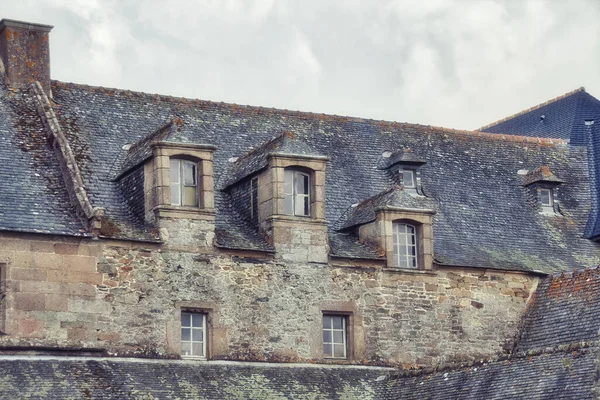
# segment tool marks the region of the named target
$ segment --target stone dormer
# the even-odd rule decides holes
[[[177,139],[184,124],[182,119],[174,119],[134,144],[125,146],[126,152],[121,159],[121,168],[116,179],[122,183],[124,195],[130,203],[130,207],[135,209],[140,197],[144,198],[143,211],[143,218],[147,224],[155,225],[159,229],[160,237],[168,246],[196,249],[213,247],[215,211],[214,206],[213,157],[215,147],[208,144],[179,143]],[[138,194],[129,195],[130,189],[124,182],[137,175],[142,182],[136,185]]]
[[[387,268],[402,270],[431,270],[433,261],[433,243],[432,220],[435,210],[435,205],[432,200],[424,197],[411,195],[401,185],[396,185],[372,197],[361,202],[353,207],[341,229],[344,232],[353,232],[359,236],[361,242],[368,244],[380,254],[385,256]]]
[[[403,148],[392,152],[386,152],[382,154],[383,159],[379,166],[380,169],[385,171],[395,184],[403,186],[407,193],[412,194],[424,195],[422,190],[420,168],[427,162],[415,154],[411,148]]]
[[[559,203],[557,197],[558,187],[565,182],[559,178],[550,170],[548,166],[543,166],[530,171],[524,170],[519,171],[519,174],[522,175],[522,186],[526,187],[529,191],[529,195],[534,205],[539,208],[542,214],[554,215],[560,213]]]
[[[327,229],[327,223],[325,219],[325,172],[327,157],[315,153],[306,142],[291,132],[286,132],[234,161],[224,188],[232,197],[236,207],[255,227],[275,249],[278,257],[290,261],[327,263],[329,251]]]

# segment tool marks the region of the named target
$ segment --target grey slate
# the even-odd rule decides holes
[[[388,373],[390,369],[372,368],[293,366],[281,365],[185,362],[179,361],[138,361],[99,359],[37,359],[18,358],[14,359],[0,359],[0,399],[139,399],[143,398],[162,399],[212,399],[216,400],[243,399],[375,399],[383,382],[380,378]]]
[[[47,137],[30,96],[17,91],[9,90],[0,78],[0,166],[0,229],[9,231],[44,233],[77,236],[87,236],[84,226],[69,203],[69,197],[64,184],[59,166],[55,161],[54,151]],[[81,154],[76,155],[81,159]]]
[[[229,160],[236,157],[240,159],[259,146],[287,132],[293,134],[293,145],[317,155],[327,156],[326,185],[326,218],[329,222],[332,256],[363,255],[367,258],[379,257],[367,248],[355,247],[358,239],[339,235],[335,232],[351,205],[365,201],[395,184],[388,172],[380,169],[385,153],[408,148],[427,162],[420,169],[423,192],[436,206],[433,229],[435,258],[439,264],[552,272],[598,264],[600,253],[596,244],[582,238],[591,206],[587,152],[584,147],[503,139],[490,135],[403,123],[386,122],[176,98],[57,82],[53,82],[56,114],[76,153],[87,190],[93,205],[106,208],[107,219],[115,228],[110,235],[155,241],[157,232],[144,225],[131,209],[119,183],[114,181],[114,168],[123,158],[123,146],[133,144],[147,137],[169,121],[179,118],[183,122],[169,140],[184,143],[215,145],[214,166],[216,184],[221,185],[232,164]],[[228,248],[272,250],[260,234],[246,224],[233,207],[227,193],[218,189],[215,193],[217,245]],[[527,189],[522,187],[518,169],[536,169],[545,164],[565,182],[558,193],[562,215],[546,216],[540,214]],[[21,224],[23,218],[35,219],[25,210],[21,217],[0,224],[0,229],[23,229],[33,231],[44,226],[47,232],[66,232],[64,228],[48,224]],[[38,123],[35,115],[29,114],[23,121],[5,126],[6,134],[16,138],[19,125]],[[19,203],[15,198],[0,206],[0,215],[6,214]],[[68,214],[53,213],[56,221],[67,227]],[[12,142],[6,156],[19,151],[18,143]],[[25,96],[18,95],[18,107],[24,106]],[[48,194],[37,194],[49,203]],[[8,103],[4,95],[2,102],[5,109]],[[57,205],[65,208],[65,200]]]

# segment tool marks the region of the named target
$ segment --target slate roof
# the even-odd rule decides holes
[[[231,166],[223,175],[221,187],[224,189],[257,172],[267,167],[268,163],[268,156],[272,154],[297,155],[318,158],[326,158],[326,157],[314,151],[307,142],[299,140],[294,140],[295,134],[289,130],[283,133],[243,155],[233,162]]]
[[[378,254],[359,244],[357,238],[336,232],[352,204],[360,203],[391,187],[395,183],[388,172],[379,168],[390,154],[400,149],[409,149],[427,163],[419,167],[423,192],[436,206],[433,229],[435,260],[440,264],[552,272],[574,267],[596,265],[600,259],[600,252],[596,244],[582,238],[590,207],[590,194],[586,148],[569,146],[560,140],[534,139],[469,132],[413,124],[387,122],[169,97],[53,81],[55,112],[76,153],[88,194],[93,205],[106,208],[107,221],[114,225],[112,236],[146,240],[156,239],[156,233],[144,225],[130,209],[115,176],[147,154],[128,155],[127,145],[140,143],[171,121],[181,121],[168,133],[168,140],[179,143],[215,145],[214,162],[216,189],[222,188],[231,176],[232,159],[243,160],[251,151],[275,138],[281,138],[290,151],[328,157],[326,173],[326,218],[329,222],[332,256],[379,258]],[[215,190],[217,245],[227,248],[273,250],[260,235],[240,217],[225,191]],[[541,215],[521,182],[517,170],[537,168],[545,164],[565,182],[558,195],[563,216],[550,217]],[[70,220],[63,197],[54,203],[59,209],[50,220],[62,223],[62,227],[40,221],[36,224],[28,211],[19,219],[0,221],[0,229],[9,230],[16,228],[32,231],[42,228],[49,232],[79,233],[65,230]],[[30,112],[4,123],[5,134],[16,139],[20,131],[17,126],[40,125],[37,116]],[[15,140],[8,144],[5,157],[29,157]],[[50,193],[39,193],[39,184],[26,187],[45,203],[51,202]],[[26,97],[17,93],[14,108],[27,108]],[[35,165],[24,161],[25,175],[40,173]],[[16,198],[0,206],[0,213],[13,209]],[[5,110],[12,104],[4,92],[2,106]],[[35,139],[23,134],[23,142]],[[0,190],[5,190],[5,182],[0,182]]]
[[[549,138],[558,138],[568,140],[574,145],[585,145],[585,120],[595,120],[600,124],[600,101],[589,94],[582,87],[541,104],[485,126],[478,130],[486,132]]]
[[[440,399],[448,400],[537,399],[554,400],[559,399],[572,400],[595,399],[594,388],[596,381],[596,371],[595,362],[598,355],[596,348],[587,348],[576,351],[560,351],[532,356],[523,356],[516,358],[496,361],[468,367],[432,373],[423,373],[412,377],[408,374],[386,380],[386,388],[382,390],[382,399],[399,399],[408,400]]]
[[[31,97],[7,88],[2,79],[0,80],[0,165],[0,228],[4,230],[82,236],[87,236],[84,226],[69,203],[69,197],[63,182],[59,166],[55,161],[53,150],[45,134]]]
[[[349,209],[348,215],[340,229],[345,229],[371,222],[376,219],[376,211],[381,208],[395,208],[419,210],[431,212],[435,212],[436,205],[433,200],[423,196],[413,195],[404,190],[401,186],[393,185],[393,186],[374,196],[359,203]]]
[[[382,378],[391,370],[382,368],[313,366],[309,365],[286,365],[250,363],[171,361],[100,359],[1,357],[0,398],[7,399],[71,399],[202,399],[224,400],[229,399],[376,399],[383,383]]]
[[[600,269],[595,268],[558,274],[541,282],[536,291],[534,301],[524,320],[521,334],[517,344],[517,351],[524,351],[575,342],[591,342],[600,340]]]

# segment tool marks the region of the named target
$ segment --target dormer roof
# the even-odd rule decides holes
[[[436,207],[435,202],[431,199],[421,196],[415,196],[408,193],[400,185],[395,185],[359,203],[350,209],[345,220],[340,229],[345,230],[355,226],[364,224],[375,220],[377,211],[384,209],[406,210],[426,212],[433,212]]]
[[[538,168],[528,172],[523,175],[523,181],[522,185],[527,186],[531,185],[535,183],[542,183],[554,185],[558,185],[564,183],[564,181],[560,179],[550,170],[548,166],[542,166]]]
[[[380,169],[387,169],[397,164],[406,165],[419,166],[425,164],[426,160],[423,159],[415,154],[411,148],[407,147],[407,148],[400,149],[393,152],[386,159],[385,154],[383,160],[380,165]]]
[[[237,158],[230,167],[225,177],[222,188],[226,188],[249,176],[254,174],[267,167],[269,157],[275,155],[281,155],[305,158],[318,158],[325,159],[327,158],[316,151],[305,141],[300,138],[293,131],[285,131],[272,139],[260,145],[256,148]]]

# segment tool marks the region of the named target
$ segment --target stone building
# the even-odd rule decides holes
[[[547,276],[599,264],[600,248],[586,233],[596,221],[595,188],[587,146],[561,139],[506,135],[219,103],[51,81],[48,42],[51,27],[4,19],[0,23],[0,159],[4,167],[0,171],[0,360],[7,374],[0,382],[0,393],[115,398],[147,396],[207,398],[395,398],[419,391],[391,368],[406,370],[432,368],[519,354],[524,318],[538,288],[553,280]]]

